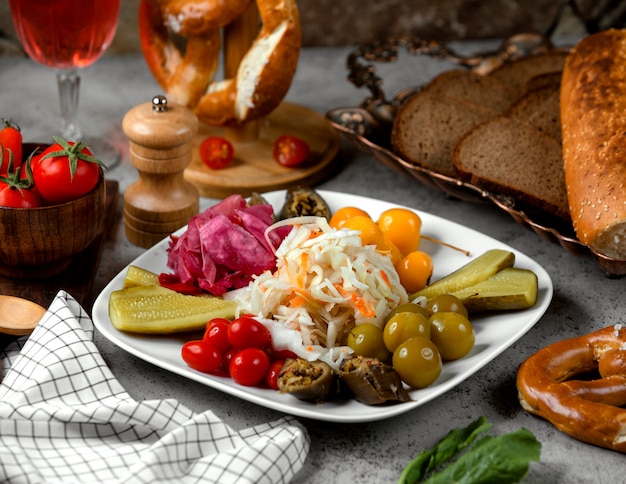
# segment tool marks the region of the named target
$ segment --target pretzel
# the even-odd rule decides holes
[[[520,365],[517,375],[517,386],[520,403],[525,410],[548,420],[560,430],[577,439],[591,444],[626,453],[626,409],[618,407],[626,405],[626,327],[619,324],[589,334],[555,343],[544,348],[531,356]],[[590,379],[569,379],[581,375],[590,376],[594,371],[602,378]]]
[[[146,62],[158,82],[172,100],[185,105],[194,110],[200,121],[213,125],[233,125],[261,118],[275,109],[286,95],[296,70],[301,42],[299,14],[295,0],[256,0],[262,25],[259,33],[240,63],[235,77],[214,82],[213,78],[217,70],[220,48],[220,30],[232,22],[252,4],[252,0],[142,0],[139,12],[140,41]],[[176,37],[172,33],[187,40],[184,54]]]

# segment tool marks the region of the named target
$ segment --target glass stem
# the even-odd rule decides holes
[[[75,120],[78,107],[79,97],[80,77],[75,70],[70,70],[66,71],[61,71],[57,73],[57,79],[60,101],[62,128],[61,135],[66,140],[79,141],[82,135],[80,128]]]

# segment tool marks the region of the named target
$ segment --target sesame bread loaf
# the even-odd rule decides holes
[[[565,179],[573,225],[579,240],[605,255],[620,259],[626,259],[626,41],[626,30],[607,30],[584,38],[575,46],[565,64],[561,86],[561,112]]]

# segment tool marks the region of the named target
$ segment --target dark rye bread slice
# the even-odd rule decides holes
[[[549,52],[551,53],[540,54],[524,57],[515,61],[503,64],[490,73],[489,75],[505,83],[517,91],[518,96],[522,95],[527,84],[530,80],[538,76],[562,71],[567,57],[567,52]]]
[[[530,91],[526,93],[520,98],[506,111],[505,116],[531,125],[546,134],[561,142],[560,99],[560,84],[551,84]]]
[[[537,75],[529,79],[526,83],[524,88],[524,92],[526,92],[543,87],[550,85],[560,85],[562,76],[562,71],[551,72]]]
[[[560,143],[529,125],[506,117],[498,117],[477,126],[465,135],[454,151],[454,165],[461,178],[479,187],[492,192],[511,196],[515,199],[565,220],[569,220],[569,213]]]
[[[430,93],[436,97],[443,96],[473,104],[499,112],[504,112],[517,98],[516,91],[500,80],[464,69],[454,69],[440,74],[431,81],[428,86]]]
[[[394,152],[403,158],[427,169],[449,176],[457,176],[452,161],[452,154],[455,147],[463,135],[479,123],[500,115],[496,111],[442,95],[436,96],[426,88],[407,100],[399,109],[394,119],[391,134],[391,145]]]
[[[515,92],[502,82],[464,69],[454,69],[439,74],[421,91],[405,101],[396,114],[391,134],[391,143],[393,151],[401,157],[427,169],[449,176],[456,176],[452,161],[452,153],[459,140],[466,132],[479,123],[502,114],[515,100]]]

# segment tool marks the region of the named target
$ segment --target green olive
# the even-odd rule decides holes
[[[427,317],[422,314],[413,312],[401,312],[393,316],[385,325],[383,332],[383,340],[387,349],[392,352],[402,343],[412,337],[419,336],[430,338],[430,325]]]
[[[441,373],[442,369],[442,359],[438,350],[432,341],[422,336],[418,336],[409,339],[395,349],[392,360],[394,369],[399,375],[402,381],[414,388],[423,388],[428,386],[435,382]]]
[[[431,339],[438,348],[443,360],[453,360],[458,359],[464,356],[473,348],[475,340],[475,335],[473,327],[470,321],[461,314],[453,312],[437,312],[432,315],[430,319]]]
[[[386,317],[385,322],[387,322],[394,316],[399,313],[404,312],[412,312],[422,314],[427,318],[428,318],[430,314],[426,308],[418,304],[412,303],[407,303],[398,306],[391,311]]]
[[[442,294],[434,297],[427,302],[427,309],[431,315],[432,314],[438,312],[455,312],[460,314],[467,318],[468,314],[467,310],[460,299],[451,294]]]
[[[349,347],[353,349],[356,355],[373,358],[377,358],[379,361],[384,362],[390,358],[391,352],[385,347],[383,336],[383,330],[377,325],[370,323],[364,323],[353,327],[348,336],[347,343]]]

